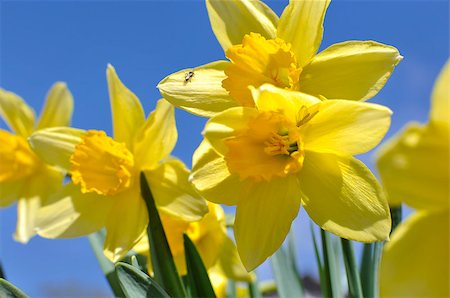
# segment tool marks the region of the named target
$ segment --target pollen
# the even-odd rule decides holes
[[[254,105],[248,86],[258,87],[266,83],[282,88],[293,90],[298,89],[298,83],[300,74],[302,70],[298,65],[295,55],[292,51],[290,44],[279,38],[268,40],[259,34],[251,33],[243,38],[242,44],[233,46],[227,50],[226,56],[232,62],[225,71],[227,78],[222,82],[222,86],[226,89],[233,98],[243,106],[253,107]]]
[[[27,142],[23,137],[17,136],[3,130],[0,130],[0,182],[15,181],[33,174],[41,163],[37,157],[30,148]]]
[[[95,192],[101,195],[113,195],[123,191],[129,188],[133,182],[134,170],[134,160],[133,156],[124,143],[120,143],[107,136],[105,132],[92,130],[86,133],[81,142],[76,146],[75,151],[70,158],[72,178],[73,183],[81,186],[82,193]]]
[[[304,157],[303,144],[301,140],[299,129],[295,123],[291,123],[281,112],[261,112],[258,116],[250,120],[247,126],[236,135],[225,140],[228,151],[224,158],[231,173],[239,174],[241,179],[250,179],[256,181],[269,181],[276,177],[284,177],[288,175],[293,174],[301,170]]]

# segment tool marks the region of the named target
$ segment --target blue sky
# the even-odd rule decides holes
[[[73,127],[102,129],[111,134],[111,119],[105,75],[106,64],[114,65],[123,82],[138,95],[147,113],[152,110],[160,96],[155,86],[165,76],[180,69],[193,67],[224,58],[223,52],[211,30],[204,1],[5,1],[0,1],[0,87],[20,94],[37,112],[41,108],[48,88],[56,81],[65,81],[75,97]],[[389,106],[394,112],[389,137],[410,120],[425,122],[428,116],[429,100],[434,80],[449,55],[449,1],[335,1],[330,5],[325,21],[325,31],[321,50],[334,43],[349,40],[373,40],[396,46],[405,58],[396,69],[385,88],[371,101]],[[84,287],[83,294],[110,293],[86,238],[66,240],[48,240],[35,238],[27,245],[15,243],[12,238],[16,220],[15,207],[0,210],[0,258],[9,279],[32,296],[43,296],[56,293],[58,286]],[[201,139],[201,130],[206,120],[178,110],[177,115],[179,138],[174,154],[190,165],[192,154]],[[295,223],[297,245],[300,251],[299,266],[303,272],[314,272],[312,247],[308,232],[307,215],[302,211]],[[279,15],[287,1],[267,2]],[[372,153],[360,157],[373,168]],[[265,265],[258,273],[264,278],[268,276],[269,267]]]

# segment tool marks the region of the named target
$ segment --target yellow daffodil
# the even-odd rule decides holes
[[[46,165],[33,153],[26,140],[31,133],[48,127],[69,125],[73,109],[73,101],[72,96],[64,83],[56,83],[50,90],[38,121],[35,121],[35,113],[32,108],[27,105],[24,100],[14,93],[0,89],[0,115],[6,123],[15,134],[0,129],[0,207],[6,207],[18,200],[17,212],[18,218],[15,239],[25,244],[35,233],[34,229],[37,211],[40,207],[46,204],[49,195],[61,188],[63,179],[63,174],[55,169]]]
[[[322,101],[304,93],[289,91],[269,85],[264,85],[257,89],[251,89],[256,108],[240,107],[231,108],[213,117],[207,122],[204,132],[205,139],[194,155],[194,168],[191,178],[196,188],[207,200],[228,205],[237,205],[234,233],[239,254],[247,270],[252,270],[278,249],[284,240],[302,204],[312,219],[322,228],[345,238],[366,242],[385,240],[388,236],[390,228],[390,219],[387,201],[379,184],[367,167],[351,155],[364,153],[379,143],[389,127],[391,111],[383,106],[355,101],[339,100]]]
[[[144,172],[152,190],[153,195],[160,212],[188,221],[199,221],[207,211],[207,203],[199,197],[188,182],[189,171],[182,162],[169,156],[176,143],[177,137],[173,106],[164,100],[158,101],[156,108],[146,120],[139,100],[120,80],[112,66],[108,66],[107,75],[112,111],[114,138],[107,136],[105,132],[92,130],[88,131],[71,128],[58,128],[43,130],[32,135],[29,140],[35,152],[45,160],[64,169],[71,175],[72,183],[68,183],[61,192],[53,197],[53,203],[41,209],[38,220],[38,234],[48,238],[65,237],[75,237],[89,234],[105,227],[107,231],[104,250],[105,255],[114,262],[120,259],[136,244],[144,233],[149,219],[144,200],[140,197],[139,172]]]
[[[380,273],[380,289],[382,297],[450,297],[449,283],[450,251],[450,218],[449,214],[450,200],[450,112],[450,65],[448,61],[435,85],[432,97],[432,104],[429,123],[425,125],[414,123],[408,124],[401,132],[382,148],[378,161],[378,167],[392,204],[397,205],[403,202],[416,209],[416,212],[403,222],[394,232],[391,240],[385,247],[382,259]]]
[[[212,270],[218,275],[224,274],[226,278],[242,281],[251,281],[252,277],[243,267],[235,247],[234,242],[227,236],[224,211],[219,204],[208,203],[209,211],[202,220],[195,222],[188,222],[168,216],[161,216],[162,222],[175,263],[180,274],[187,275],[183,238],[183,233],[186,233],[195,245],[199,253],[206,268]],[[140,253],[148,256],[149,250],[147,237],[143,237],[134,250]],[[222,284],[223,280],[217,277],[217,285]],[[149,272],[152,272],[151,262],[148,262],[149,268]]]
[[[319,97],[333,99],[366,100],[374,96],[384,85],[395,67],[403,59],[396,48],[372,41],[349,41],[335,44],[316,54],[322,41],[324,17],[330,0],[291,0],[280,18],[268,7],[260,1],[239,0],[205,0],[212,28],[229,61],[217,61],[191,69],[183,70],[168,76],[159,83],[158,87],[162,95],[173,104],[195,114],[209,117],[228,108],[239,106],[253,107],[254,103],[248,86],[258,87],[266,83],[285,89],[299,91]]]

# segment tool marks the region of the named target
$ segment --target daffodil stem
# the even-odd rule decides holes
[[[363,297],[360,278],[356,261],[352,242],[346,239],[341,238],[341,242],[345,266],[346,270],[347,278],[349,289],[349,296],[355,298],[361,298]]]
[[[323,275],[325,286],[323,287],[326,291],[326,293],[322,293],[324,297],[339,297],[339,286],[336,279],[337,275],[337,271],[335,259],[335,252],[333,248],[331,235],[322,229],[321,230],[322,247],[323,257]]]
[[[363,257],[360,274],[363,292],[364,297],[373,298],[378,296],[378,277],[379,265],[381,258],[384,242],[376,242],[374,243],[368,243],[364,245],[363,253]]]
[[[400,223],[402,220],[402,207],[400,204],[399,206],[393,207],[390,208],[391,217],[392,221],[391,233],[393,232]]]

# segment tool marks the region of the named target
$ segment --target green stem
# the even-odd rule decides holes
[[[401,206],[391,207],[390,209],[391,217],[392,221],[391,234],[401,222],[402,220],[402,206],[400,205]]]
[[[352,242],[346,239],[341,238],[341,243],[342,247],[345,266],[347,275],[347,279],[349,288],[349,293],[350,297],[358,298],[362,298],[363,296],[359,274],[357,265],[354,253],[354,250]]]
[[[331,235],[322,229],[321,230],[322,247],[323,257],[323,274],[325,286],[323,287],[326,291],[323,296],[326,297],[339,297],[338,288],[340,287],[336,283],[337,269],[335,265],[335,257],[332,242]]]

